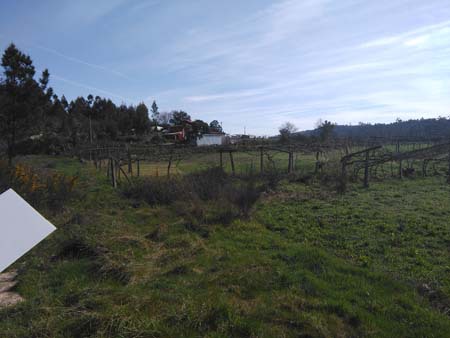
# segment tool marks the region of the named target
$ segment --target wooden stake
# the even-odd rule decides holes
[[[319,152],[316,152],[316,157],[315,170],[315,174],[319,173],[318,172],[319,166]]]
[[[342,162],[341,173],[342,177],[345,178],[346,176],[346,162],[344,161]]]
[[[449,183],[450,185],[450,149],[449,147],[448,156],[448,168],[447,179],[447,183]]]
[[[167,170],[167,177],[170,177],[170,170],[172,162],[172,153],[170,156],[168,165]]]
[[[233,156],[232,151],[229,152],[229,153],[231,165],[232,170],[232,174],[235,175],[235,168]]]
[[[128,168],[128,173],[132,174],[132,163],[131,152],[128,146],[127,152]]]
[[[288,173],[291,173],[293,168],[293,154],[294,153],[290,152],[288,154]]]
[[[369,187],[369,151],[366,152],[365,161],[364,179],[364,187],[367,188]]]
[[[264,157],[263,151],[263,147],[260,147],[260,170],[261,174],[264,173],[264,160],[263,155]]]
[[[111,175],[113,189],[117,187],[116,172],[116,167],[114,159],[111,158],[110,160],[111,166]]]

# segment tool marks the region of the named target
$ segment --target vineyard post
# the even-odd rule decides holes
[[[342,177],[345,178],[346,176],[346,160],[341,160],[342,163],[341,172]]]
[[[111,166],[110,161],[109,159],[106,167],[107,171],[107,177],[109,180],[110,176],[110,170]]]
[[[172,153],[169,158],[169,160],[167,170],[167,177],[170,177],[170,172],[172,161]]]
[[[230,149],[229,153],[231,165],[232,170],[232,174],[235,175],[235,168],[233,156],[232,152]]]
[[[292,173],[293,161],[294,163],[293,159],[293,155],[292,151],[289,151],[289,155],[288,168],[288,172],[289,174]]]
[[[450,147],[449,145],[448,154],[448,168],[447,179],[447,183],[449,183],[450,185]]]
[[[93,162],[94,160],[94,165],[97,171],[98,167],[97,154],[96,150],[95,152],[94,150]]]
[[[364,187],[367,188],[369,187],[369,151],[366,151],[365,156],[365,160],[364,177]]]
[[[260,173],[262,174],[264,171],[264,165],[263,152],[263,148],[261,145],[260,150]]]
[[[127,152],[128,168],[128,173],[132,174],[132,162],[131,151],[129,147],[127,147]]]
[[[317,151],[316,154],[316,159],[315,168],[315,172],[313,173],[317,174],[319,169],[319,151]]]
[[[115,188],[117,187],[116,172],[116,167],[115,162],[113,158],[110,158],[110,165],[112,184],[113,188]]]

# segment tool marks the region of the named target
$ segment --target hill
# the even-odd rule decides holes
[[[436,138],[450,138],[450,119],[448,118],[440,117],[440,118],[408,120],[406,121],[398,120],[392,123],[378,123],[374,124],[366,123],[361,123],[357,125],[336,125],[334,128],[333,133],[335,137],[352,138],[358,139],[377,138],[424,140]],[[303,135],[318,135],[318,129],[299,132]]]

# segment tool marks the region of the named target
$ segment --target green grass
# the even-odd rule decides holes
[[[80,177],[77,197],[58,215],[47,214],[59,229],[14,265],[20,270],[18,291],[27,301],[13,309],[0,311],[0,337],[308,337],[446,337],[450,331],[450,321],[442,306],[450,294],[449,273],[449,240],[450,190],[443,177],[420,178],[374,182],[367,191],[354,183],[345,195],[338,195],[316,182],[309,185],[284,181],[279,189],[262,197],[248,219],[237,219],[229,225],[205,224],[207,235],[187,226],[185,216],[176,205],[151,207],[142,202],[125,199],[108,185],[106,178],[91,167],[72,160],[31,157],[27,162]],[[433,299],[417,290],[425,283],[440,297]],[[66,252],[74,242],[84,247],[73,255]],[[192,160],[186,171],[197,170]]]
[[[335,255],[350,260],[355,264],[366,266],[416,282],[420,281],[432,283],[450,295],[450,284],[448,279],[450,255],[448,248],[450,229],[448,222],[450,215],[449,201],[450,187],[445,181],[445,177],[433,177],[398,180],[394,179],[373,184],[369,190],[356,186],[349,187],[350,192],[344,195],[330,194],[316,187],[294,186],[286,186],[284,198],[259,205],[257,217],[267,228],[291,238],[326,249]]]
[[[189,157],[173,161],[170,171],[170,175],[175,175],[186,174],[214,167],[219,165],[220,161],[219,153],[207,153],[203,154],[194,154]],[[251,172],[255,173],[260,171],[260,153],[255,151],[239,152],[233,153],[233,157],[235,165],[235,170],[237,174],[245,174]],[[167,176],[168,162],[148,161],[140,161],[140,172],[142,176]],[[264,156],[264,170],[270,170],[275,169],[281,172],[286,172],[288,164],[288,154],[274,151],[270,152],[271,160]],[[295,161],[295,165],[299,170],[306,171],[310,171],[314,170],[315,159],[315,155],[296,154],[294,157]],[[223,160],[224,170],[229,173],[232,173],[231,161],[228,153],[223,153]],[[135,164],[133,168],[135,175],[137,171]],[[339,156],[336,152],[332,158]]]

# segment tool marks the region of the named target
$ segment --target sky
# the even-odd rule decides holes
[[[398,119],[450,116],[450,1],[446,0],[271,0],[101,0],[91,1],[39,0],[0,1],[0,47],[2,51],[12,42],[31,57],[37,70],[50,69],[50,84],[57,93],[70,99],[91,94],[110,98],[117,103],[135,104],[143,102],[150,106],[155,99],[161,111],[186,110],[192,117],[207,121],[220,120],[226,132],[259,135],[275,135],[280,125],[287,121],[294,123],[300,130],[313,129],[319,119],[345,124],[391,122]]]

